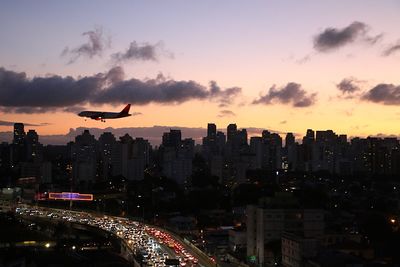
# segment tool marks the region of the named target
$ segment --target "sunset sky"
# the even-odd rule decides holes
[[[367,1],[322,1],[318,0],[244,1],[184,1],[23,1],[0,1],[0,131],[11,131],[10,122],[21,122],[39,125],[34,127],[40,135],[65,134],[70,128],[85,127],[150,127],[154,125],[192,127],[206,127],[208,122],[215,122],[221,129],[234,122],[241,128],[250,127],[263,128],[283,132],[305,133],[306,128],[329,129],[352,136],[383,135],[400,135],[400,1]],[[83,119],[75,114],[82,110],[119,111],[130,102],[135,116],[104,122]]]

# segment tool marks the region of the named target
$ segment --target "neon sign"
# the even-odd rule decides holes
[[[59,200],[63,200],[82,201],[93,201],[93,194],[83,194],[71,192],[64,192],[58,193],[50,192],[49,195],[49,199]]]

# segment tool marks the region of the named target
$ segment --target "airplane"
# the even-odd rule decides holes
[[[78,114],[78,116],[85,117],[96,120],[101,120],[99,121],[105,122],[105,119],[116,119],[130,116],[132,115],[128,113],[130,108],[131,104],[129,104],[120,112],[112,112],[92,111],[83,111]]]

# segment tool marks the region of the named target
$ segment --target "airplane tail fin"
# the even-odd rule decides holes
[[[128,114],[130,109],[131,104],[129,104],[119,113],[122,114]]]

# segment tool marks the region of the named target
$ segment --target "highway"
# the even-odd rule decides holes
[[[140,257],[144,266],[153,266],[157,267],[170,266],[177,266],[170,263],[174,261],[181,266],[195,267],[210,266],[217,266],[211,259],[195,249],[190,247],[177,237],[161,229],[125,218],[109,216],[99,215],[92,213],[47,208],[41,207],[22,206],[16,208],[16,214],[20,216],[30,217],[45,218],[49,220],[70,222],[84,224],[96,227],[111,233],[122,239],[129,246],[130,250]]]

